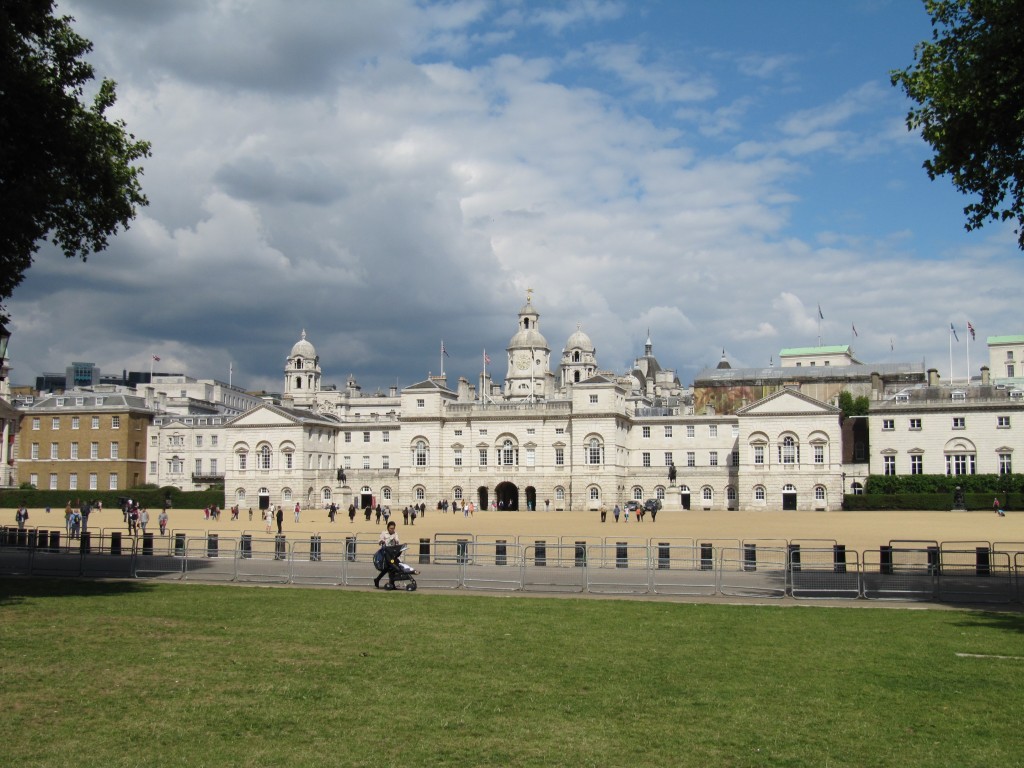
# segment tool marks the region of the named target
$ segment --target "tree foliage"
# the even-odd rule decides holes
[[[915,66],[891,72],[892,84],[900,86],[917,105],[907,115],[908,129],[919,130],[936,154],[923,165],[931,179],[948,174],[959,191],[977,198],[964,208],[967,230],[980,229],[987,221],[1016,219],[1019,248],[1024,248],[1024,46],[1024,0],[924,0],[933,25],[932,39],[915,46]]]
[[[850,392],[844,390],[839,395],[838,404],[844,417],[859,416],[864,416],[868,414],[870,403],[869,399],[865,396],[854,397]]]
[[[136,139],[121,120],[108,120],[105,113],[116,103],[115,83],[105,78],[89,99],[84,92],[94,79],[94,68],[82,58],[92,50],[92,43],[73,32],[70,17],[54,17],[54,0],[0,0],[0,233],[0,303],[9,298],[31,264],[41,242],[51,239],[70,259],[103,250],[119,227],[127,228],[138,206],[149,204],[139,185],[142,168],[134,162],[150,155],[150,143]]]

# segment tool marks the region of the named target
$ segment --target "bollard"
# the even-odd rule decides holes
[[[27,547],[28,543],[28,531],[25,529],[18,529],[17,534],[17,546],[23,548]]]
[[[457,563],[465,565],[468,561],[468,539],[457,539]]]
[[[587,558],[586,541],[576,541],[574,553],[575,557],[575,567],[585,567],[587,563]]]
[[[847,572],[846,563],[846,549],[845,545],[835,544],[833,548],[834,554],[834,572],[838,574],[844,574]]]
[[[87,531],[82,531],[80,535],[80,552],[83,554],[87,554],[91,553],[91,532]]]
[[[507,540],[497,540],[495,546],[495,565],[499,566],[503,566],[507,565]]]
[[[110,548],[110,554],[116,556],[120,556],[122,552],[122,533],[119,531],[115,531],[111,533]]]
[[[321,560],[321,535],[312,535],[310,539],[310,561],[316,562]]]
[[[880,547],[880,570],[883,575],[893,575],[893,549],[891,545],[884,545]]]
[[[746,543],[744,546],[744,557],[743,570],[749,572],[756,571],[757,568],[756,563],[757,558],[756,551],[756,544],[750,543]]]
[[[174,555],[177,557],[184,557],[186,550],[186,533],[174,533],[175,540],[174,545]]]
[[[44,529],[38,529],[36,532],[36,536],[34,544],[35,547],[41,549],[45,549],[48,544],[49,531]]]
[[[60,546],[61,532],[58,530],[50,531],[49,540],[49,548],[51,552],[56,553],[60,551]]]
[[[801,571],[801,561],[800,544],[789,544],[788,550],[790,569],[793,572],[797,572]]]
[[[536,540],[534,552],[535,552],[535,566],[546,566],[546,540]]]
[[[628,568],[628,544],[625,542],[616,542],[616,568]]]
[[[976,574],[980,577],[989,577],[991,574],[990,559],[990,551],[988,547],[976,547]]]
[[[286,536],[283,534],[277,534],[275,537],[275,560],[282,560],[286,559]]]
[[[143,533],[143,541],[142,552],[143,556],[152,556],[154,553],[154,534],[150,532]]]
[[[349,562],[353,562],[356,560],[357,540],[355,536],[346,536],[346,560]]]
[[[240,541],[240,555],[241,559],[252,559],[252,534],[242,534]]]
[[[662,570],[671,568],[671,545],[667,542],[659,542],[658,547],[658,561],[657,568]]]
[[[710,543],[701,543],[700,547],[701,557],[701,570],[713,570],[713,545]]]
[[[418,564],[430,564],[430,538],[419,538],[419,553]]]
[[[218,534],[213,534],[208,534],[207,547],[207,557],[214,558],[219,556],[219,539]]]

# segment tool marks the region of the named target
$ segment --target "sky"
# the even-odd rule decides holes
[[[72,361],[92,361],[106,373],[150,369],[228,381],[251,390],[281,391],[285,358],[304,330],[320,356],[324,384],[343,385],[352,374],[366,391],[413,384],[441,371],[441,341],[448,380],[478,380],[485,348],[499,383],[506,373],[505,352],[529,288],[556,369],[561,349],[578,326],[591,337],[601,370],[625,373],[650,339],[661,366],[675,369],[684,385],[726,355],[733,367],[767,367],[783,348],[848,343],[862,362],[922,362],[950,374],[950,324],[957,328],[952,374],[958,378],[986,363],[985,336],[1020,333],[1017,287],[1024,284],[1024,261],[1008,224],[966,233],[962,208],[968,203],[945,178],[931,182],[922,167],[930,148],[904,125],[910,101],[890,83],[890,71],[912,65],[914,45],[931,35],[930,19],[917,0],[652,1],[370,0],[61,0],[58,7],[95,46],[90,58],[98,74],[118,83],[114,116],[154,146],[141,181],[151,204],[103,251],[81,264],[45,245],[8,305],[13,384],[31,384],[42,371],[62,371]],[[967,349],[968,320],[978,339]]]

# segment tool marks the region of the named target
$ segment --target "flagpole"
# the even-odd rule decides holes
[[[954,385],[953,384],[953,367],[952,346],[953,334],[954,332],[952,323],[951,323],[949,335],[949,352],[950,374],[950,386]]]
[[[440,368],[440,372],[441,378],[444,378],[444,357],[445,351],[443,339],[441,341]]]
[[[967,384],[969,387],[971,379],[970,358],[970,343],[973,327],[968,320],[968,331],[966,345],[967,369]]]

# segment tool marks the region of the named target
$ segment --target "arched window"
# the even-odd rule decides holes
[[[702,497],[704,502],[711,502],[713,499],[713,489],[709,486],[705,486],[702,490]]]
[[[766,492],[764,486],[759,485],[754,487],[754,497],[755,501],[762,502],[766,501]]]
[[[269,446],[265,445],[259,449],[259,469],[263,470],[267,470],[271,469],[271,450]]]
[[[292,499],[292,492],[290,488],[286,488],[282,490],[282,497],[284,502],[290,502]]]
[[[635,486],[632,490],[632,498],[638,501],[643,499],[643,489],[639,486]]]
[[[563,502],[565,498],[565,489],[561,486],[557,486],[554,490],[556,502]]]
[[[244,503],[246,499],[246,492],[244,488],[238,488],[235,495],[236,501],[240,504]]]
[[[577,363],[580,362],[580,352],[576,350],[573,354],[573,362]]]
[[[727,486],[726,493],[728,502],[735,502],[737,497],[736,491],[733,486]]]
[[[421,501],[425,500],[425,489],[419,485],[415,490],[415,496],[416,500]]]
[[[590,440],[587,449],[587,464],[594,465],[599,465],[603,463],[603,448],[600,441],[595,437]]]
[[[460,501],[463,499],[463,491],[461,487],[454,487],[452,495],[455,500]]]
[[[392,499],[392,489],[386,486],[382,488],[382,496],[384,500],[389,501]]]
[[[295,388],[297,389],[301,389],[302,387],[302,380],[301,376],[296,376],[295,379]]]
[[[820,486],[815,486],[814,492],[816,501],[826,501],[826,492],[824,487],[819,485]]]
[[[600,489],[596,486],[592,486],[589,490],[589,496],[592,501],[596,501],[600,499]]]
[[[779,462],[783,464],[795,464],[799,463],[799,447],[794,438],[790,435],[786,435],[779,446]]]
[[[332,491],[330,487],[326,487],[322,489],[321,498],[324,506],[328,506],[332,500]]]
[[[415,443],[413,453],[413,464],[417,467],[425,467],[428,463],[428,448],[426,442],[422,440],[420,440]]]
[[[510,439],[506,439],[503,443],[500,452],[500,464],[506,466],[513,466],[518,464],[518,450]]]

